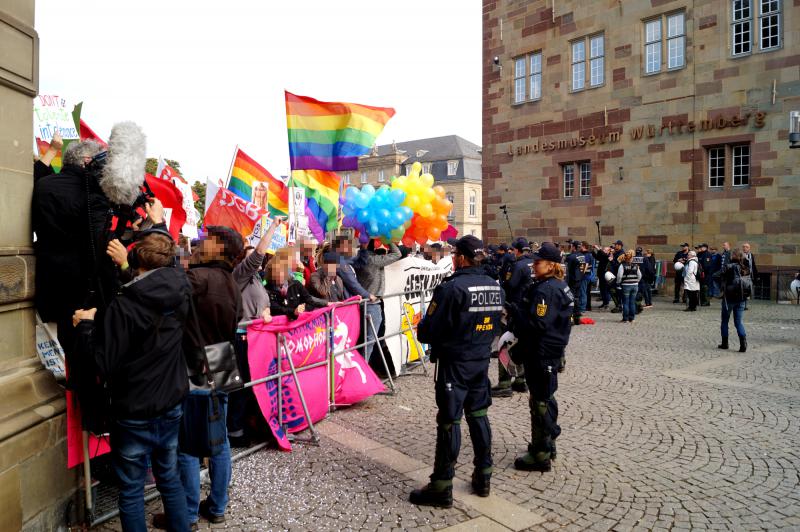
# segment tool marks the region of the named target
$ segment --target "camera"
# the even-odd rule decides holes
[[[493,61],[494,65],[499,66],[500,64],[500,58],[498,56],[494,56]]]

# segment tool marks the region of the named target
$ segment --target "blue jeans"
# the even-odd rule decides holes
[[[635,302],[638,291],[638,285],[622,285],[622,305],[623,321],[634,321],[636,312],[636,306]]]
[[[589,296],[589,281],[587,277],[584,277],[581,281],[579,285],[578,296],[578,309],[579,313],[585,312],[587,307],[587,299]]]
[[[183,407],[179,404],[160,416],[144,420],[135,420],[125,419],[115,420],[111,429],[111,444],[113,465],[119,481],[120,491],[118,500],[122,529],[126,532],[147,532],[144,504],[144,487],[149,457],[159,493],[160,492],[170,531],[189,531],[189,524],[185,496],[178,468],[178,455],[177,451],[179,428]]]
[[[746,336],[746,332],[742,320],[745,305],[744,301],[736,303],[728,303],[723,297],[721,304],[721,333],[722,337],[728,337],[729,333],[729,322],[731,314],[733,314],[735,327],[739,336]]]
[[[224,515],[228,502],[228,488],[231,478],[231,455],[229,442],[226,434],[225,441],[221,452],[209,458],[209,475],[211,486],[208,501],[210,513],[214,515]],[[197,522],[200,499],[200,458],[179,452],[178,459],[180,475],[185,493],[185,501],[188,512],[189,523]],[[227,399],[226,394],[220,392],[223,416],[227,415]]]
[[[377,303],[366,303],[366,312],[371,317],[374,327],[375,332],[379,331],[382,321],[382,314],[380,304],[376,302]],[[365,341],[370,342],[374,341],[376,337],[370,324],[367,321],[366,330]],[[375,346],[375,343],[370,343],[365,346],[364,355],[365,360],[369,361],[372,351]]]
[[[643,296],[644,303],[648,306],[652,305],[652,294],[650,284],[644,280],[639,281],[639,291],[641,291]]]

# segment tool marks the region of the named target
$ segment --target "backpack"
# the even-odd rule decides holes
[[[733,272],[731,281],[725,288],[725,293],[726,297],[733,296],[736,298],[740,298],[739,301],[743,301],[751,297],[753,289],[753,284],[750,276],[743,276],[741,273],[741,267],[733,267],[732,265],[731,270]]]
[[[705,273],[703,265],[703,261],[698,258],[697,263],[697,267],[696,278],[699,280],[703,280],[705,277]]]

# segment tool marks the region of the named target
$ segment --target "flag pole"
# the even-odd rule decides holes
[[[229,170],[227,174],[227,177],[225,181],[225,187],[223,188],[228,188],[231,177],[232,171],[232,169],[235,163],[235,161],[239,151],[238,144],[236,144],[234,154],[230,164]]]

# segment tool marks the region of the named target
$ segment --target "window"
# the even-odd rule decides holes
[[[345,184],[351,184],[351,178],[349,173],[346,173],[344,177],[345,179]]]
[[[759,22],[760,36],[760,46],[761,50],[766,50],[780,47],[780,0],[760,0]]]
[[[724,187],[725,159],[725,147],[715,147],[709,149],[708,155],[709,163],[709,187]]]
[[[661,50],[662,46],[661,35],[661,19],[645,22],[645,72],[649,74],[661,71]]]
[[[455,198],[453,193],[446,193],[446,197],[449,202],[454,205],[455,205]],[[450,212],[448,215],[448,220],[451,221],[455,220],[455,208],[451,208]]]
[[[431,172],[432,167],[432,163],[428,162],[429,163],[422,163],[422,173],[425,173],[430,174]]]
[[[471,190],[469,194],[469,216],[474,217],[476,216],[476,212],[477,196],[475,191]]]
[[[581,162],[580,165],[580,197],[586,197],[590,196],[591,172],[591,164],[588,162]]]
[[[378,182],[382,182],[381,183],[385,182],[385,172],[382,168],[378,173]]]
[[[519,57],[514,60],[514,103],[517,104],[540,99],[542,90],[542,52],[536,52],[527,55]]]
[[[733,169],[733,186],[744,186],[749,185],[750,169],[750,145],[739,145],[732,147]]]
[[[562,166],[563,172],[563,192],[565,198],[570,198],[574,196],[574,165],[570,164]]]
[[[781,47],[781,0],[733,0],[731,13],[732,17],[731,25],[732,55],[736,56],[750,54],[757,41],[760,50],[765,51],[774,50]],[[754,1],[757,12],[758,32],[754,33],[753,29],[754,7]]]
[[[571,63],[572,73],[572,91],[579,91],[585,89],[588,74],[589,88],[599,87],[604,84],[604,35],[600,34],[572,42],[571,46],[572,50],[572,59]],[[589,51],[588,64],[588,73],[587,72],[587,58],[586,56],[587,42]]]
[[[732,11],[732,27],[733,55],[740,55],[750,53],[752,40],[751,31],[752,18],[751,9],[751,0],[733,0]]]
[[[644,22],[645,44],[644,56],[645,60],[645,74],[653,74],[661,71],[663,64],[662,58],[666,56],[666,66],[668,70],[681,68],[685,66],[685,12],[678,12]],[[666,34],[666,40],[662,37]]]
[[[406,175],[410,175],[412,170],[412,164],[408,164],[405,166],[406,174]]]
[[[447,163],[447,175],[450,176],[454,176],[457,174],[459,162],[458,160],[449,160]]]
[[[361,174],[361,183],[364,184],[368,182],[368,174],[366,171],[362,171]]]
[[[671,69],[683,67],[685,63],[685,32],[684,13],[681,12],[673,15],[667,16],[667,48],[668,68]]]
[[[709,182],[709,187],[720,189],[724,187],[727,175],[731,177],[731,182],[734,187],[748,186],[750,182],[750,144],[745,144],[733,145],[714,146],[707,149]]]

